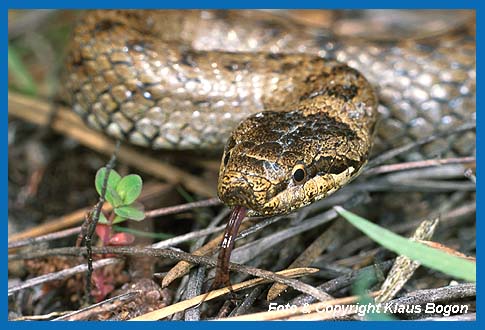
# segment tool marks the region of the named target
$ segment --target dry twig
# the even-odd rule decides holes
[[[195,256],[184,252],[167,249],[142,248],[136,247],[92,247],[92,254],[112,254],[136,256],[140,256],[163,257],[176,260],[184,260],[192,263],[215,267],[218,262],[214,259],[203,256]],[[256,268],[238,264],[230,263],[228,268],[231,270],[245,273],[254,276],[286,284],[296,290],[310,295],[322,301],[328,299],[327,294],[305,283],[278,275],[272,272]],[[79,248],[71,247],[69,248],[60,248],[37,251],[9,256],[9,260],[26,259],[30,259],[55,255],[68,255],[81,256],[86,253],[86,248]]]
[[[375,299],[376,302],[386,302],[393,298],[412,276],[417,268],[420,266],[420,263],[405,256],[398,256],[395,262],[381,288],[381,293]],[[436,219],[423,221],[418,227],[410,239],[414,240],[427,240],[431,238],[439,222],[439,218],[434,218]]]
[[[223,288],[217,290],[211,291],[207,294],[203,294],[190,299],[186,300],[180,302],[135,318],[131,321],[145,321],[162,319],[177,312],[182,311],[197,305],[204,301],[208,301],[216,298],[231,292],[230,288]],[[296,269],[287,270],[276,273],[278,276],[291,277],[297,277],[309,274],[318,270],[310,268],[302,268]],[[267,280],[259,278],[232,285],[232,291],[239,291],[260,284],[267,282]]]

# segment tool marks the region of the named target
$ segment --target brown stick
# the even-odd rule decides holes
[[[366,176],[381,174],[386,173],[427,167],[438,166],[449,164],[475,164],[477,158],[473,157],[461,157],[457,158],[433,159],[401,163],[387,165],[384,165],[367,170],[365,173]]]
[[[151,217],[164,216],[170,214],[179,213],[197,208],[208,207],[222,204],[221,201],[216,197],[204,200],[193,202],[183,204],[174,206],[160,208],[158,209],[145,212],[145,217]]]
[[[135,256],[143,256],[160,257],[178,260],[184,260],[192,263],[203,264],[209,266],[217,266],[217,261],[211,258],[203,256],[195,256],[185,252],[168,249],[141,248],[137,247],[120,246],[118,247],[92,247],[93,254],[113,254]],[[283,283],[288,285],[296,290],[314,297],[319,300],[323,301],[328,299],[328,295],[308,284],[281,276],[273,272],[261,269],[233,263],[228,264],[229,269],[269,280]],[[30,259],[52,255],[67,255],[76,256],[85,255],[87,248],[82,248],[71,247],[67,248],[58,248],[31,252],[9,256],[9,260]],[[25,282],[38,282],[36,277]],[[112,260],[110,259],[103,259],[95,262],[93,265],[104,260]],[[15,289],[15,291],[22,290],[24,286]],[[78,267],[87,267],[86,265],[81,265]],[[312,272],[317,270],[312,268]]]

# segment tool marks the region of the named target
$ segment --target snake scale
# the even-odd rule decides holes
[[[117,138],[156,149],[221,149],[225,142],[219,177],[218,192],[221,201],[235,208],[226,232],[220,262],[227,262],[240,221],[246,215],[271,215],[287,213],[327,196],[355,177],[368,158],[372,148],[375,153],[455,127],[475,119],[475,46],[474,27],[462,26],[437,36],[399,40],[372,41],[361,38],[337,37],[329,33],[314,33],[297,21],[268,14],[242,11],[172,11],[87,11],[75,28],[68,59],[66,87],[74,110],[91,126]],[[438,140],[407,156],[412,159],[452,155],[469,155],[475,151],[474,132]]]

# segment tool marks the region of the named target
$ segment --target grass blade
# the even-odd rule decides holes
[[[456,278],[474,282],[476,281],[476,264],[471,261],[455,256],[403,237],[398,235],[344,209],[338,206],[334,208],[339,214],[374,241],[386,248],[400,255],[406,256],[413,260],[420,262],[424,266],[440,271]]]

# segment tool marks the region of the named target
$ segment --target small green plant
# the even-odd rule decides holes
[[[141,221],[145,218],[144,207],[136,201],[140,194],[142,189],[142,178],[138,175],[132,174],[122,177],[114,170],[111,170],[108,177],[105,198],[108,203],[114,208],[109,214],[100,213],[100,217],[96,228],[96,232],[103,242],[103,245],[127,245],[132,243],[135,238],[132,234],[124,232],[113,233],[113,225],[129,220]],[[97,173],[95,179],[95,186],[100,197],[107,170],[104,166]]]
[[[113,225],[129,220],[141,221],[145,218],[144,209],[142,205],[136,201],[140,194],[142,189],[142,180],[140,176],[132,174],[122,177],[114,170],[110,170],[106,188],[105,199],[114,209],[107,214],[100,212],[100,217],[96,226],[95,231],[103,246],[124,246],[132,244],[136,238],[133,234],[116,230],[117,226]],[[105,274],[102,269],[96,269],[92,274],[92,280],[94,284],[91,294],[98,303],[114,290],[113,277]],[[98,193],[101,197],[107,170],[104,166],[97,173],[95,179],[95,186]]]
[[[121,177],[115,170],[111,170],[109,176],[107,183],[106,195],[106,199],[112,206],[115,215],[113,219],[108,220],[102,213],[98,223],[105,224],[116,224],[129,219],[137,221],[143,220],[145,217],[143,206],[135,201],[140,195],[142,188],[142,180],[140,176],[135,174],[131,174],[124,177]],[[96,191],[101,195],[102,186],[106,175],[106,168],[104,167],[97,171],[95,181]]]

